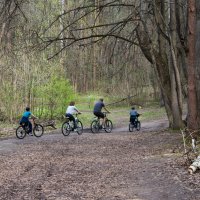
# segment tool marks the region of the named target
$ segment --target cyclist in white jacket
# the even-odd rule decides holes
[[[82,113],[75,107],[75,102],[73,101],[71,102],[70,102],[69,106],[67,108],[65,116],[69,118],[70,121],[73,121],[74,125],[74,129],[78,128],[77,127],[77,125],[75,119],[73,115],[77,113],[80,114]]]

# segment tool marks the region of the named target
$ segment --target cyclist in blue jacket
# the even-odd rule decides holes
[[[25,112],[24,112],[20,121],[20,125],[22,125],[22,123],[24,123],[29,126],[29,135],[32,135],[32,123],[28,120],[31,118],[37,119],[36,118],[30,111],[30,107],[26,107]]]
[[[136,109],[134,108],[136,107],[132,107],[130,111],[130,121],[133,125],[135,122],[135,120],[139,115]]]

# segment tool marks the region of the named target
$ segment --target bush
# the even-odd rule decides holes
[[[38,97],[42,97],[42,101],[45,102],[40,106],[44,106],[36,109],[40,110],[40,112],[42,116],[48,116],[51,118],[58,117],[56,116],[62,115],[70,101],[71,101],[75,98],[75,94],[73,91],[72,87],[69,82],[69,81],[61,77],[59,77],[55,75],[56,76],[52,76],[48,83],[47,83],[39,88],[37,94],[40,96]]]

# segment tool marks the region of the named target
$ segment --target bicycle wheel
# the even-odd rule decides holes
[[[82,122],[78,120],[77,123],[77,132],[80,136],[83,132],[83,126]]]
[[[26,136],[26,132],[24,128],[21,126],[19,126],[16,130],[16,136],[18,139],[22,139]]]
[[[134,128],[134,125],[131,123],[129,123],[129,132],[133,132]]]
[[[43,135],[44,131],[44,130],[43,126],[39,124],[35,124],[34,129],[33,127],[33,132],[34,136],[39,137],[41,137]]]
[[[105,132],[110,133],[111,132],[113,128],[112,121],[110,120],[106,120],[105,125]]]
[[[99,122],[97,120],[93,120],[91,124],[91,132],[94,133],[98,133],[99,131]]]
[[[136,124],[136,129],[138,132],[141,128],[141,124],[140,121],[137,121]]]
[[[64,122],[62,126],[62,133],[64,136],[68,136],[70,134],[71,130],[71,128],[69,122]]]

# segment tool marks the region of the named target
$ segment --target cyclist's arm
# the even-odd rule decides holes
[[[104,106],[105,111],[109,113],[111,112],[105,107]]]
[[[141,114],[140,115],[137,111],[137,116],[138,118]]]
[[[37,119],[37,117],[32,114],[30,116],[31,119]]]
[[[81,114],[81,112],[76,108],[73,109],[79,114]]]

